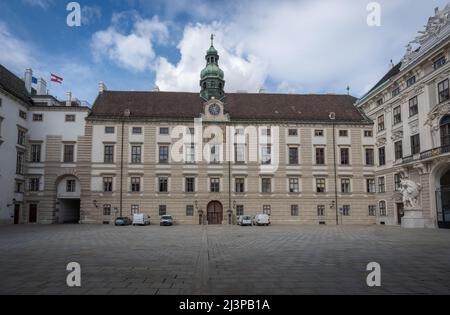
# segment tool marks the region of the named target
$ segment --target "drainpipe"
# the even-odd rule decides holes
[[[335,201],[336,221],[336,225],[339,225],[338,204],[338,196],[337,187],[338,189],[337,180],[337,171],[336,152],[336,139],[335,124],[334,119],[335,121],[335,116],[332,116],[330,113],[330,119],[334,120],[333,121],[332,123],[333,129],[333,152],[334,166],[334,170],[335,190]]]
[[[123,171],[124,165],[123,161],[124,149],[124,129],[125,121],[123,117],[122,121],[121,132],[121,156],[120,175],[120,217],[122,217],[123,213]]]

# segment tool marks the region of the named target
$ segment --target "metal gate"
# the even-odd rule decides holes
[[[445,228],[450,229],[450,186],[444,186],[436,190],[436,199],[437,219],[439,228]]]

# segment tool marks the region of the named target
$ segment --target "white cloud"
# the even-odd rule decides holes
[[[101,7],[97,6],[83,6],[81,10],[81,19],[82,25],[88,25],[92,24],[101,19],[102,15]]]
[[[2,43],[2,48],[0,52],[0,64],[3,64],[11,70],[17,72],[22,72],[32,64],[36,62],[32,54],[32,49],[29,44],[13,36],[4,22],[0,21],[0,43]]]
[[[53,0],[22,0],[27,4],[33,6],[37,6],[43,8],[41,9],[46,9],[51,5],[53,4]]]
[[[220,55],[219,65],[225,71],[226,90],[232,92],[240,90],[256,91],[263,86],[267,76],[266,64],[254,54],[245,54],[243,48],[243,43],[233,39],[227,35],[229,32],[226,25],[219,23],[213,23],[208,25],[203,24],[187,25],[184,30],[183,38],[178,46],[181,54],[181,59],[176,65],[172,64],[165,58],[160,58],[156,70],[156,84],[161,90],[168,91],[199,91],[200,71],[206,64],[205,58],[206,51],[210,45],[209,38],[212,33],[216,35],[216,39],[214,44]]]
[[[105,30],[96,32],[92,37],[91,46],[92,51],[96,60],[100,60],[102,57],[106,57],[110,60],[123,68],[134,71],[141,72],[152,68],[155,57],[153,42],[163,43],[168,37],[168,27],[156,17],[152,19],[144,19],[134,12],[128,13],[117,14],[113,16],[112,25]],[[133,24],[129,32],[122,32],[130,22]]]

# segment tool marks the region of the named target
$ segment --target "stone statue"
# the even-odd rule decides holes
[[[400,190],[403,196],[403,202],[405,209],[417,208],[418,204],[418,198],[420,193],[421,187],[421,185],[414,182],[406,178],[405,179],[401,179],[401,183],[400,184],[401,188]]]

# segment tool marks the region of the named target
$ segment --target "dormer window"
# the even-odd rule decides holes
[[[434,61],[433,65],[434,69],[435,70],[439,69],[441,67],[446,64],[446,60],[445,56],[441,56],[441,57]]]

